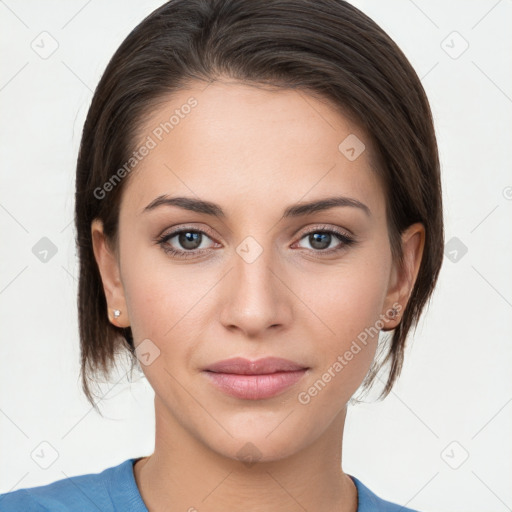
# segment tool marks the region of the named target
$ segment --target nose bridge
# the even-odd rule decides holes
[[[275,265],[275,256],[273,253],[272,241],[268,238],[260,243],[254,236],[248,236],[236,247],[234,259],[235,263],[235,273],[240,282],[251,286],[260,285],[265,288],[269,281],[272,274],[271,270],[273,261]]]
[[[262,235],[257,237],[249,235],[244,238],[235,248],[233,255],[233,269],[230,275],[229,297],[223,309],[222,320],[226,326],[236,326],[247,333],[256,334],[267,327],[285,322],[283,314],[286,309],[285,304],[284,289],[276,275],[278,255],[274,254],[271,237]]]
[[[254,236],[250,235],[245,238],[240,243],[235,249],[234,262],[235,267],[234,272],[235,285],[241,293],[238,299],[244,303],[254,303],[255,305],[260,301],[269,301],[275,299],[274,290],[275,286],[272,268],[273,262],[275,265],[275,256],[273,253],[272,243],[269,236],[264,241],[262,236],[258,237],[261,243]]]

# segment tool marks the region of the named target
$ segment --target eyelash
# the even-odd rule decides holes
[[[169,240],[182,233],[190,232],[195,233],[200,233],[209,237],[212,238],[208,233],[202,230],[194,228],[187,228],[185,227],[167,234],[165,234],[157,238],[156,241],[161,247],[164,252],[178,258],[182,258],[184,259],[196,256],[210,249],[198,249],[187,251],[183,251],[177,250],[168,245],[167,246]],[[302,234],[299,241],[305,237],[313,233],[318,233],[335,235],[341,241],[341,246],[325,250],[308,250],[322,255],[329,255],[340,251],[355,244],[356,240],[343,231],[331,227],[319,226]]]

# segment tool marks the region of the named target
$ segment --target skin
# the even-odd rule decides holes
[[[298,90],[268,90],[225,79],[208,85],[194,83],[165,100],[143,125],[141,141],[193,95],[199,103],[140,163],[130,176],[120,205],[119,246],[111,249],[103,235],[101,221],[92,222],[94,251],[101,273],[111,321],[118,326],[131,326],[136,347],[147,338],[161,351],[151,364],[141,366],[155,393],[156,434],[154,454],[136,461],[133,474],[149,511],[179,510],[220,511],[357,511],[357,489],[342,467],[342,443],[347,403],[367,374],[378,344],[375,335],[307,405],[299,402],[297,394],[310,388],[365,329],[371,326],[397,302],[404,309],[417,275],[424,244],[424,227],[414,223],[402,235],[405,266],[399,268],[392,258],[387,229],[383,186],[371,166],[373,150],[366,132],[326,102]],[[310,368],[298,383],[278,396],[262,400],[247,400],[231,397],[213,387],[200,370],[210,363],[237,356],[255,359],[270,355],[290,359]],[[282,218],[284,209],[292,203],[303,203],[339,194],[365,203],[371,214],[352,206],[337,207],[296,218]],[[163,194],[198,198],[219,204],[227,215],[221,219],[169,205],[141,213],[152,200]],[[154,239],[181,227],[206,231],[199,245],[184,247],[177,235],[166,243],[181,251],[204,249],[203,253],[183,260],[166,253]],[[318,233],[335,227],[357,239],[354,245],[346,246],[333,234],[323,249],[304,232],[314,228]],[[350,134],[355,134],[367,148],[352,162],[337,147]],[[259,257],[249,264],[235,249],[250,235],[263,250]],[[236,453],[247,445],[258,462],[246,465]],[[387,318],[385,329],[392,329],[400,321]],[[113,319],[112,309],[121,309],[121,317]],[[338,247],[342,249],[324,256],[322,251]]]

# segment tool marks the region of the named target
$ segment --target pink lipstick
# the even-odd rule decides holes
[[[298,382],[305,374],[308,368],[292,361],[274,357],[267,357],[253,361],[243,358],[235,358],[216,362],[203,369],[204,373],[211,383],[224,393],[240,399],[256,400],[270,398],[283,392]]]

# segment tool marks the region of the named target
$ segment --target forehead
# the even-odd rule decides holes
[[[140,126],[136,148],[146,145],[149,149],[137,164],[123,197],[123,203],[139,210],[160,194],[187,195],[222,203],[239,200],[260,208],[265,205],[311,200],[335,193],[350,196],[373,206],[372,210],[383,211],[385,199],[379,178],[372,168],[373,156],[372,141],[357,123],[345,116],[328,101],[299,90],[256,87],[238,82],[221,81],[207,84],[197,82],[163,99]]]

